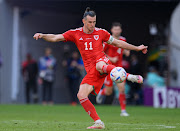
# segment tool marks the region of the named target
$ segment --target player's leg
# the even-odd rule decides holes
[[[125,82],[121,83],[117,83],[117,84],[119,91],[119,101],[121,108],[121,114],[119,115],[124,116],[129,116],[129,115],[126,111],[126,102],[125,89]]]
[[[103,95],[110,96],[113,92],[113,82],[110,77],[110,75],[107,75],[104,82],[105,88],[103,88],[102,96]],[[103,92],[104,92],[104,93],[103,94]]]
[[[113,87],[110,87],[106,86],[101,90],[100,91],[97,96],[96,98],[96,102],[99,104],[101,104],[103,100],[103,97],[106,96],[110,96],[113,92]]]
[[[109,64],[109,65],[104,62],[105,61],[106,61],[105,59],[104,61],[100,61],[96,63],[96,67],[97,71],[99,71],[101,73],[105,73],[110,74],[111,70],[115,68],[116,66]],[[139,83],[143,83],[143,77],[139,75],[134,75],[127,73],[127,80],[133,82]]]
[[[113,86],[105,86],[105,94],[103,95],[110,96],[113,92]]]
[[[105,95],[108,96],[110,96],[113,92],[113,82],[110,77],[110,75],[107,75],[104,82],[105,87],[99,92],[96,98],[96,102],[99,104],[103,102],[102,101]]]
[[[80,85],[80,86],[77,96],[79,100],[81,105],[82,105],[85,110],[95,122],[96,123],[92,126],[87,128],[90,129],[101,129],[105,128],[104,124],[99,117],[94,106],[90,101],[88,98],[88,96],[93,90],[93,86],[88,84],[84,84]]]
[[[129,81],[134,82],[132,83],[136,82],[134,83],[141,83],[139,84],[143,83],[143,77],[140,75],[135,75],[127,73],[127,75],[126,79]]]
[[[97,71],[98,71],[102,74],[105,73],[110,74],[111,70],[115,68],[116,66],[109,64],[109,65],[104,62],[104,61],[100,61],[96,63],[96,67]]]

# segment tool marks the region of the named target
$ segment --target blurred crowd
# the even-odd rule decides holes
[[[33,59],[32,54],[28,53],[26,56],[26,60],[22,62],[22,75],[24,80],[25,90],[25,94],[26,102],[27,104],[32,103],[39,103],[41,98],[43,106],[48,104],[52,105],[54,103],[53,96],[53,85],[55,81],[55,74],[57,66],[57,61],[55,57],[53,55],[52,50],[51,48],[47,48],[46,47],[44,56],[42,56],[37,60]],[[78,102],[76,95],[77,94],[80,82],[85,73],[83,62],[81,57],[80,56],[78,51],[73,51],[72,53],[68,50],[65,49],[64,59],[62,62],[62,64],[64,72],[64,77],[66,81],[67,85],[67,88],[69,88],[69,95],[71,99],[71,104],[75,106]],[[38,88],[40,86],[42,90],[42,96],[39,95]]]
[[[26,58],[26,60],[22,62],[22,74],[24,81],[25,89],[25,93],[26,103],[39,103],[41,98],[43,105],[50,104],[50,105],[54,103],[53,96],[53,84],[55,80],[55,76],[56,68],[58,68],[57,64],[56,59],[53,55],[52,50],[51,48],[46,48],[45,51],[44,56],[42,56],[37,60],[33,59],[32,54],[27,53]],[[74,105],[78,104],[78,100],[76,96],[76,95],[78,91],[79,85],[82,79],[85,75],[85,72],[83,62],[78,51],[68,52],[67,52],[65,48],[65,52],[64,54],[65,56],[62,62],[62,64],[64,72],[64,77],[67,87],[69,90],[70,104]],[[136,83],[132,83],[127,81],[125,87],[125,91],[127,99],[127,104],[133,104],[139,105],[143,104],[143,89],[142,85]],[[144,85],[146,85],[149,87],[155,87],[153,86],[164,87],[165,85],[165,81],[163,77],[159,75],[159,74],[157,70],[154,66],[151,66],[148,73],[147,74]],[[134,74],[139,74],[140,71],[141,73],[140,63],[136,54],[131,54],[129,58],[125,56],[123,58],[123,63],[122,61],[123,66],[127,72]],[[104,104],[119,104],[115,102],[118,98],[117,99],[119,93],[118,89],[115,86],[112,96],[107,96],[107,100],[105,100]],[[41,86],[42,91],[42,96],[40,96],[38,92],[38,87]],[[2,65],[2,59],[0,56],[0,65]],[[108,99],[111,98],[113,99]]]
[[[52,51],[51,48],[47,48],[46,47],[44,56],[40,57],[39,61],[37,61],[33,59],[31,54],[27,54],[26,59],[22,64],[22,74],[24,79],[25,85],[25,91],[26,99],[26,103],[30,103],[30,102],[32,99],[33,103],[38,103],[39,98],[38,91],[37,81],[39,85],[42,86],[42,102],[44,105],[49,104],[53,104],[53,84],[55,79],[56,63],[56,58],[52,55]]]
[[[67,84],[69,89],[69,93],[71,98],[71,103],[72,105],[76,105],[78,102],[78,100],[76,96],[79,88],[80,81],[82,77],[82,75],[84,71],[84,67],[82,59],[80,56],[78,51],[74,51],[69,58],[64,59],[62,63],[64,68],[66,69],[65,76],[66,81],[67,79]]]

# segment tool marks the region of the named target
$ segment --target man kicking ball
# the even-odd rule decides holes
[[[138,46],[136,46],[132,45],[120,40],[118,40],[112,37],[106,30],[98,28],[95,27],[96,21],[96,14],[95,12],[90,10],[90,8],[87,8],[83,16],[82,23],[83,21],[84,26],[76,29],[74,30],[70,30],[62,34],[48,34],[36,33],[33,37],[37,40],[41,38],[49,42],[70,41],[74,42],[79,50],[82,57],[87,74],[83,79],[80,85],[79,90],[77,96],[81,104],[90,117],[94,120],[94,125],[91,126],[86,129],[104,129],[105,127],[104,123],[102,122],[95,109],[95,108],[88,98],[88,96],[90,93],[95,95],[98,94],[104,82],[105,77],[111,72],[111,70],[115,68],[115,66],[111,64],[111,63],[104,53],[102,42],[106,42],[115,46],[129,50],[142,51],[143,53],[147,53],[147,46],[142,45]],[[137,82],[142,83],[142,80],[143,81],[141,76],[133,75],[128,75],[127,78],[128,80]]]

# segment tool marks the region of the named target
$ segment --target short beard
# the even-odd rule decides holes
[[[91,32],[92,32],[94,28],[92,29],[87,29]]]

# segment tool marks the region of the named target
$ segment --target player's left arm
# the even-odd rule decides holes
[[[139,46],[135,46],[124,41],[115,39],[114,37],[112,41],[113,42],[109,43],[119,48],[127,49],[127,50],[142,51],[145,55],[147,52],[147,50],[148,46],[141,45]]]

